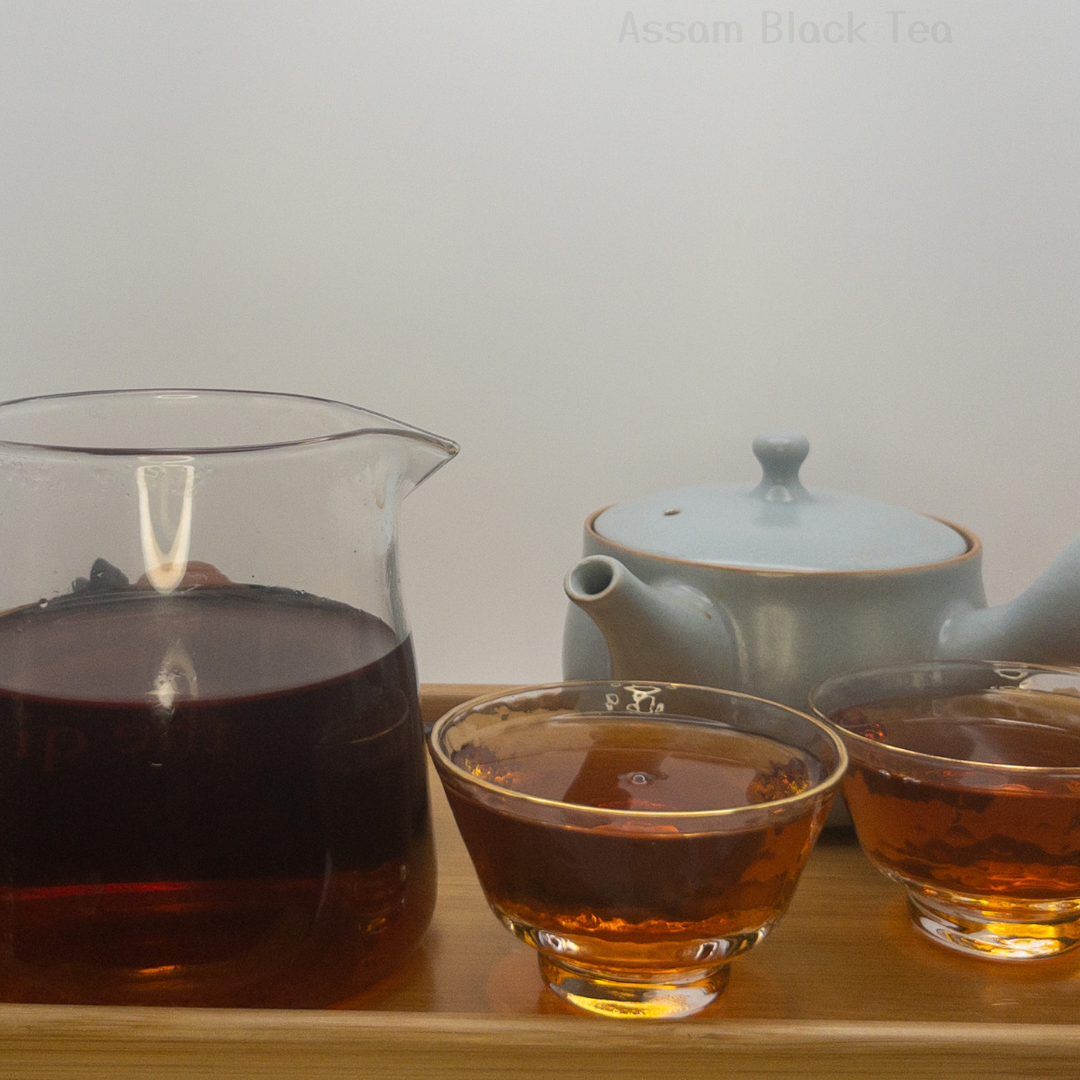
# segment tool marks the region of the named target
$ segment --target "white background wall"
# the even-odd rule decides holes
[[[350,400],[460,440],[463,454],[409,499],[402,520],[406,592],[424,681],[526,681],[558,677],[565,571],[579,553],[581,524],[591,509],[638,494],[692,482],[755,479],[750,440],[760,430],[795,427],[812,439],[805,482],[863,492],[965,523],[985,540],[988,593],[999,602],[1017,593],[1080,528],[1080,194],[1080,5],[1071,0],[790,3],[796,24],[854,20],[851,43],[763,42],[770,4],[737,0],[474,0],[460,3],[417,0],[0,0],[0,397],[117,386],[204,385],[290,390]],[[649,22],[739,21],[742,42],[646,41]],[[948,24],[952,42],[911,42],[911,22]]]

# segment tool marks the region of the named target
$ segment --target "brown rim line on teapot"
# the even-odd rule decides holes
[[[804,435],[776,433],[755,438],[753,449],[764,470],[760,484],[708,484],[649,495],[597,511],[586,521],[583,557],[567,574],[564,587],[571,602],[562,643],[565,679],[616,678],[671,680],[734,689],[803,709],[811,687],[832,674],[890,664],[942,658],[1007,656],[1047,664],[1080,663],[1080,541],[1074,542],[1024,594],[1007,604],[988,609],[981,573],[981,543],[963,527],[862,496],[803,485],[798,471],[810,448]]]

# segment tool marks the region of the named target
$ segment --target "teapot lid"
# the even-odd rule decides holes
[[[772,432],[755,438],[752,449],[764,472],[758,485],[722,484],[680,488],[627,501],[602,511],[592,525],[601,538],[627,548],[675,560],[746,568],[791,571],[862,571],[895,569],[925,565],[958,557],[969,549],[964,535],[941,521],[878,500],[822,488],[804,488],[798,471],[810,448],[805,435]]]

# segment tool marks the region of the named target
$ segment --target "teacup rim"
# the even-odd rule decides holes
[[[436,720],[427,736],[429,750],[439,773],[445,771],[458,780],[504,798],[536,806],[553,807],[576,813],[609,817],[630,821],[657,820],[661,821],[726,819],[785,810],[835,793],[850,763],[847,748],[832,726],[807,712],[756,695],[703,685],[655,680],[592,679],[588,680],[563,680],[539,684],[523,684],[480,695],[454,706]],[[464,714],[476,711],[478,707],[513,698],[522,694],[590,687],[621,687],[640,686],[643,681],[658,689],[701,691],[766,705],[794,715],[816,726],[836,749],[838,761],[820,782],[792,796],[742,806],[690,811],[665,811],[607,808],[543,797],[501,786],[477,776],[455,764],[439,745],[439,734]],[[655,720],[667,714],[622,712],[613,714],[644,720]],[[684,716],[677,718],[706,724],[722,722]]]
[[[1080,669],[1018,661],[951,658],[900,664],[885,665],[837,673],[822,680],[811,689],[808,696],[809,705],[816,718],[847,737],[857,740],[856,744],[886,750],[891,754],[901,755],[900,759],[935,767],[948,766],[989,772],[993,775],[1013,775],[1068,779],[1080,779],[1080,764],[1073,766],[1036,766],[982,761],[931,754],[898,746],[885,740],[871,739],[852,731],[830,719],[816,702],[816,697],[822,688],[846,678],[931,670],[937,668],[959,670],[965,668],[1022,670],[1034,674],[1042,673],[1072,676],[1076,680],[1080,704]],[[861,702],[854,702],[842,708],[857,708]],[[994,689],[1009,689],[1004,685]],[[1027,688],[1014,687],[1022,692]]]

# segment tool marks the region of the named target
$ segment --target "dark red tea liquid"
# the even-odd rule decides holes
[[[831,717],[837,724],[872,742],[956,761],[956,771],[943,764],[935,777],[905,770],[905,762],[897,757],[892,768],[873,757],[873,748],[850,744],[851,764],[842,784],[862,845],[871,859],[891,875],[935,889],[984,898],[989,905],[1018,897],[1031,902],[1069,900],[1080,896],[1080,787],[1073,780],[1048,790],[1039,775],[1025,777],[1021,770],[987,774],[977,786],[965,785],[961,763],[981,763],[1074,771],[1080,764],[1080,700],[1074,694],[996,689],[972,693],[891,699],[841,710]]]
[[[499,743],[498,726],[483,730],[489,741],[454,753],[454,764],[497,786],[547,800],[508,808],[451,779],[445,790],[491,907],[521,936],[531,941],[523,926],[575,940],[574,962],[646,976],[687,969],[688,951],[727,959],[760,938],[787,908],[829,802],[811,800],[800,814],[741,828],[683,818],[677,823],[648,815],[749,807],[795,796],[825,779],[823,767],[812,755],[772,740],[721,727],[673,718],[663,726],[598,715],[528,726],[507,724],[506,746]],[[559,801],[586,807],[645,812],[642,818],[586,825],[566,825]]]
[[[316,1007],[344,999],[391,970],[419,940],[434,908],[435,878],[423,745],[412,650],[378,619],[350,607],[289,590],[255,586],[222,586],[164,596],[142,589],[64,598],[0,615],[0,1001]]]

